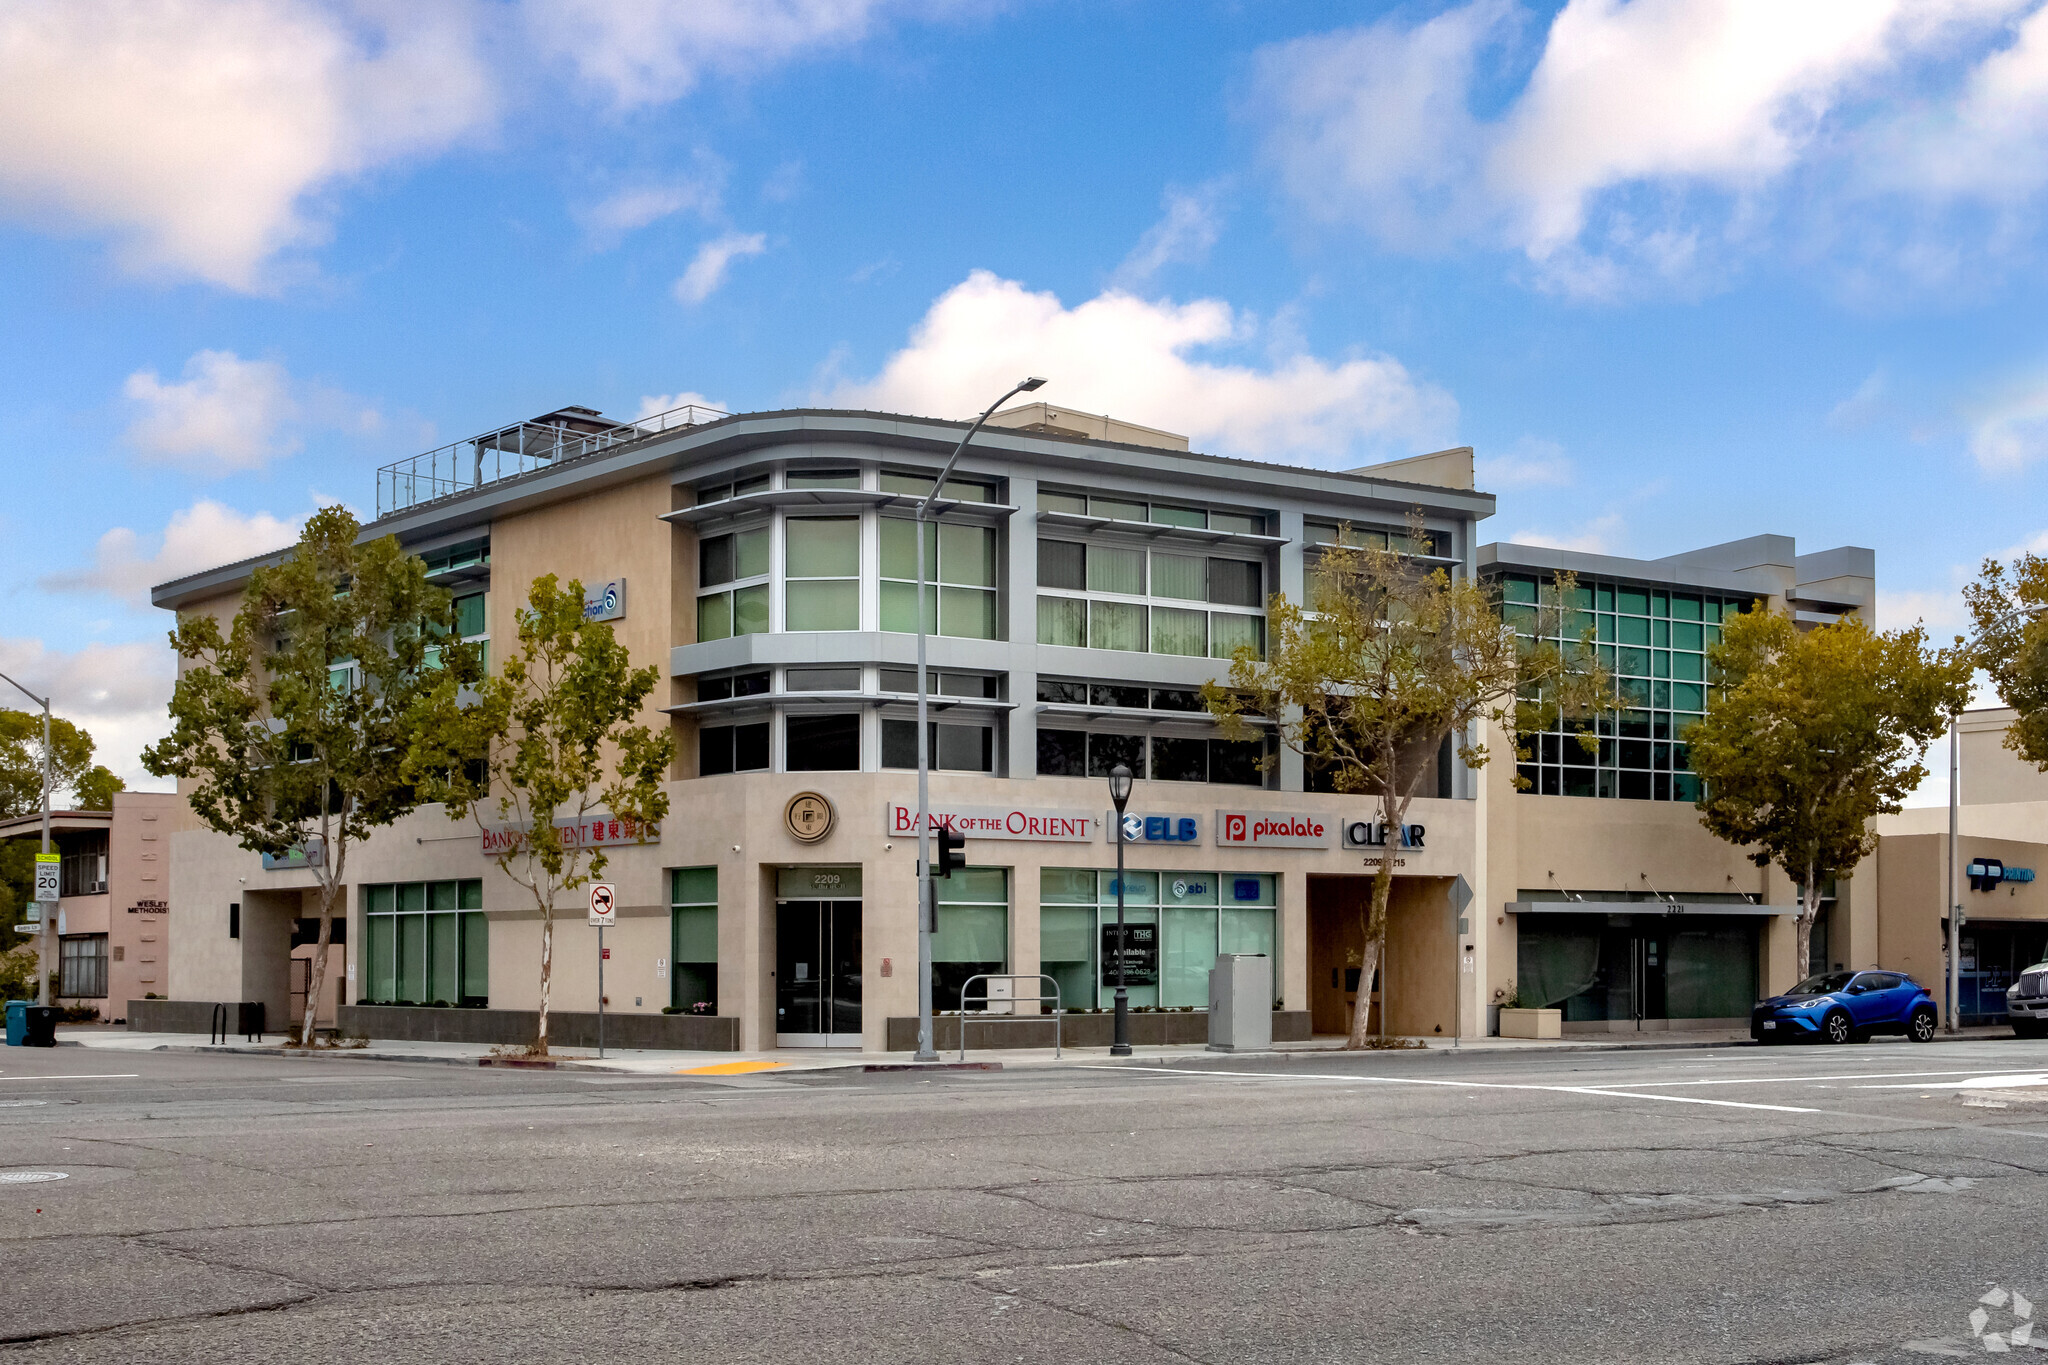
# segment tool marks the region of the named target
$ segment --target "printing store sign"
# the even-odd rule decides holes
[[[944,806],[929,810],[930,830],[947,827],[969,839],[984,839],[1050,842],[1090,842],[1099,820],[1083,811],[980,806]],[[914,805],[892,802],[885,809],[885,829],[891,838],[916,838],[918,812]]]
[[[1330,847],[1336,823],[1325,816],[1288,813],[1238,811],[1216,811],[1217,846],[1227,848],[1284,848],[1319,849]]]

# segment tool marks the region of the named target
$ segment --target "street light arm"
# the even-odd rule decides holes
[[[985,422],[1006,402],[1020,392],[1034,391],[1046,382],[1042,377],[1028,377],[1016,384],[980,414],[956,446],[936,478],[931,492],[919,503],[915,520],[926,521],[928,507],[938,496],[957,461]]]
[[[50,699],[46,697],[38,697],[17,681],[4,673],[0,673],[0,681],[5,681],[11,685],[38,705],[46,709],[50,706]]]

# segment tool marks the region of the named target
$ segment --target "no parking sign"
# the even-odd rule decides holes
[[[589,924],[600,928],[616,926],[616,897],[614,885],[609,883],[591,883],[589,890]]]

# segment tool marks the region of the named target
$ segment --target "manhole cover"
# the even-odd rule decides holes
[[[13,1184],[23,1184],[55,1181],[68,1178],[67,1173],[46,1171],[9,1171],[0,1173],[0,1183]]]

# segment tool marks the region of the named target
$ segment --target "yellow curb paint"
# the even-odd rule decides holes
[[[683,1075],[738,1075],[780,1068],[788,1064],[777,1061],[741,1061],[684,1069],[673,1073]]]

